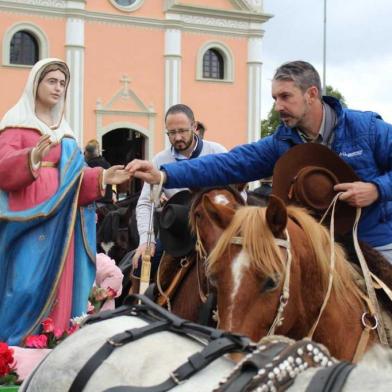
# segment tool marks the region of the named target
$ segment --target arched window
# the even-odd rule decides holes
[[[203,78],[215,79],[219,79],[223,80],[225,75],[224,74],[224,61],[223,57],[219,51],[215,49],[208,49],[205,53],[203,57]]]
[[[234,57],[229,47],[223,43],[218,41],[208,41],[198,49],[196,64],[196,80],[216,83],[234,83]]]
[[[10,44],[10,55],[9,60],[10,64],[31,65],[35,64],[39,59],[39,46],[36,38],[31,33],[27,31],[22,30],[16,32],[12,37]]]

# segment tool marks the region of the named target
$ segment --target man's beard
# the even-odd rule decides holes
[[[175,150],[179,151],[179,152],[187,150],[191,145],[193,141],[193,135],[188,142],[185,141],[175,142],[174,145]],[[180,145],[181,147],[177,146]]]
[[[309,106],[305,103],[304,109],[301,115],[299,116],[295,116],[287,112],[281,112],[279,113],[281,121],[287,126],[287,127],[292,128],[296,127],[301,128],[301,125],[303,125],[304,121],[309,110]]]

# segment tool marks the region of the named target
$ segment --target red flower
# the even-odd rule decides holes
[[[110,287],[108,287],[107,290],[107,295],[109,299],[112,299],[116,297],[117,295],[117,291],[113,289]]]
[[[13,354],[13,350],[8,347],[8,344],[4,343],[5,342],[0,342],[0,377],[2,377],[13,371],[14,371],[14,366],[15,366]]]
[[[54,323],[52,319],[50,318],[45,318],[47,319],[43,320],[41,324],[43,329],[43,332],[47,333],[55,331],[54,330]]]
[[[80,328],[80,325],[75,323],[76,324],[74,324],[70,327],[68,328],[66,332],[68,336],[69,335],[70,335],[75,332]]]
[[[26,337],[25,341],[25,345],[26,347],[35,348],[47,348],[48,340],[48,339],[47,335],[42,334],[40,335],[31,335]]]

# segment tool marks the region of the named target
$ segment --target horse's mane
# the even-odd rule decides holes
[[[218,268],[217,261],[229,246],[233,237],[240,235],[243,239],[243,248],[258,271],[268,276],[272,276],[277,273],[283,274],[285,267],[285,261],[280,250],[275,243],[273,235],[268,226],[265,214],[267,208],[259,207],[241,207],[235,214],[231,223],[218,241],[209,258],[208,268],[209,274]],[[301,227],[310,242],[317,262],[320,267],[321,280],[323,283],[323,290],[326,291],[328,285],[330,265],[330,236],[328,230],[319,223],[302,208],[292,206],[287,209],[289,217]],[[333,278],[333,292],[338,299],[348,304],[347,291],[351,292],[356,298],[360,299],[360,290],[355,281],[355,271],[346,258],[342,247],[335,243],[335,266]],[[296,240],[291,238],[292,243]]]

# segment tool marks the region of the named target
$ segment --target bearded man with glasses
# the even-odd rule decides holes
[[[192,109],[184,104],[178,104],[169,108],[165,116],[166,135],[168,136],[171,146],[155,155],[152,160],[154,167],[158,169],[161,165],[173,162],[191,159],[210,154],[227,152],[226,148],[217,143],[201,139],[195,132],[196,128],[196,123]],[[150,188],[149,184],[145,183],[138,201],[136,209],[137,224],[139,236],[139,245],[133,258],[134,275],[139,276],[140,272],[141,256],[143,256],[146,250],[151,207],[150,196]],[[161,252],[159,241],[156,241],[153,236],[152,241],[151,253],[154,255],[152,262],[153,275],[159,263]],[[187,188],[180,188],[170,189],[162,188],[161,202],[167,200],[175,194]]]

